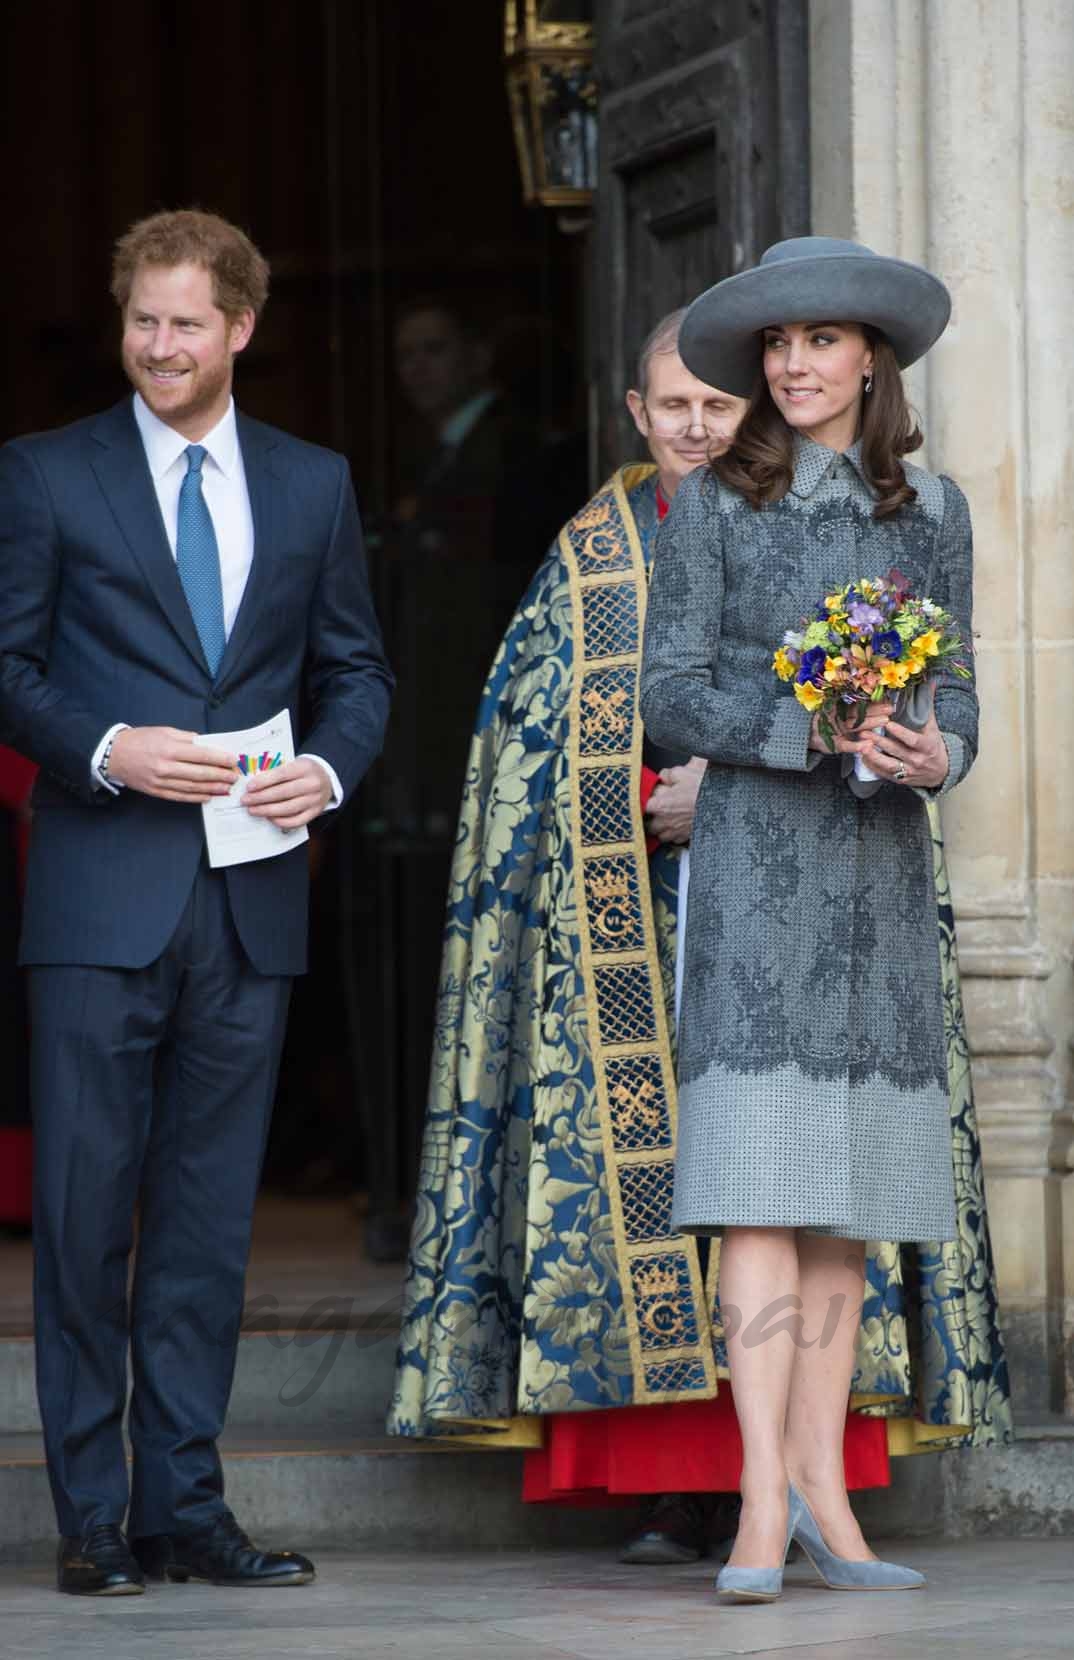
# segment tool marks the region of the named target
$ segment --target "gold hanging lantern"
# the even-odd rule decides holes
[[[505,52],[507,88],[526,201],[561,209],[587,209],[597,185],[597,94],[593,71],[594,36],[591,0],[507,0],[505,11]]]

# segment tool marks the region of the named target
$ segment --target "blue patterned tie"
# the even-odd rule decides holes
[[[202,445],[189,445],[186,450],[188,470],[181,487],[178,506],[176,554],[178,572],[205,656],[214,677],[223,654],[226,641],[219,553],[213,522],[202,492],[202,465],[207,452]]]

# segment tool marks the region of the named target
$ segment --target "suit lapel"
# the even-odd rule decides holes
[[[103,415],[91,431],[98,448],[92,459],[92,467],[122,535],[170,624],[198,665],[207,672],[207,665],[162,521],[149,466],[134,417],[130,399]]]
[[[278,516],[274,510],[276,493],[279,487],[275,452],[277,441],[273,432],[237,412],[238,435],[254,530],[253,560],[241,602],[217,675],[218,685],[233,670],[256,627],[259,613],[271,585],[269,572],[275,548],[274,529]]]

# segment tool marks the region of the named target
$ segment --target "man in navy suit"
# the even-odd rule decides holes
[[[306,968],[307,849],[214,871],[206,858],[201,807],[239,777],[234,755],[194,745],[194,735],[251,728],[288,707],[300,756],[246,786],[249,811],[288,830],[338,808],[356,787],[381,745],[392,685],[369,592],[355,498],[344,458],[236,413],[231,393],[234,358],[248,343],[267,293],[268,266],[244,233],[211,214],[159,213],[135,226],[117,243],[112,285],[123,319],[123,362],[135,395],[104,414],[0,449],[0,736],[40,764],[21,953],[28,968],[33,1026],[35,1319],[39,1398],[60,1535],[59,1589],[95,1595],[141,1592],[146,1575],[250,1585],[303,1583],[314,1576],[307,1557],[254,1548],[225,1504],[217,1440],[226,1415],[241,1317],[251,1222],[293,976]],[[129,1355],[133,1378],[129,1425],[133,1457],[129,1480],[123,1434]],[[127,1272],[136,1204],[141,1226],[130,1297]]]

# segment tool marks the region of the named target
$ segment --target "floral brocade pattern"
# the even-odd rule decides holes
[[[570,585],[559,545],[551,550],[509,628],[486,685],[467,771],[448,906],[424,1145],[389,1431],[406,1436],[444,1435],[472,1421],[507,1424],[514,1416],[635,1405],[634,1378],[586,1011],[570,827],[569,716],[574,661]],[[995,1319],[995,1295],[950,918],[940,911],[960,1238],[953,1246],[876,1247],[871,1253],[855,1390],[875,1400],[869,1412],[915,1418],[962,1445],[1007,1438],[1006,1375]],[[673,1010],[677,854],[662,848],[650,862],[654,928],[665,1007]],[[650,1143],[655,1123],[650,1095],[631,1078],[631,1105],[614,1119],[623,1152]],[[649,549],[656,523],[654,490],[646,482],[629,498],[642,542]],[[687,1365],[667,1364],[667,1389],[697,1399],[698,1380]],[[661,1284],[660,1264],[635,1290],[644,1309],[655,1305]],[[725,1363],[717,1320],[696,1311],[721,1370]],[[639,1190],[635,1201],[651,1213],[660,1197]],[[615,898],[615,871],[600,867]],[[636,1198],[623,1188],[624,1213]]]

